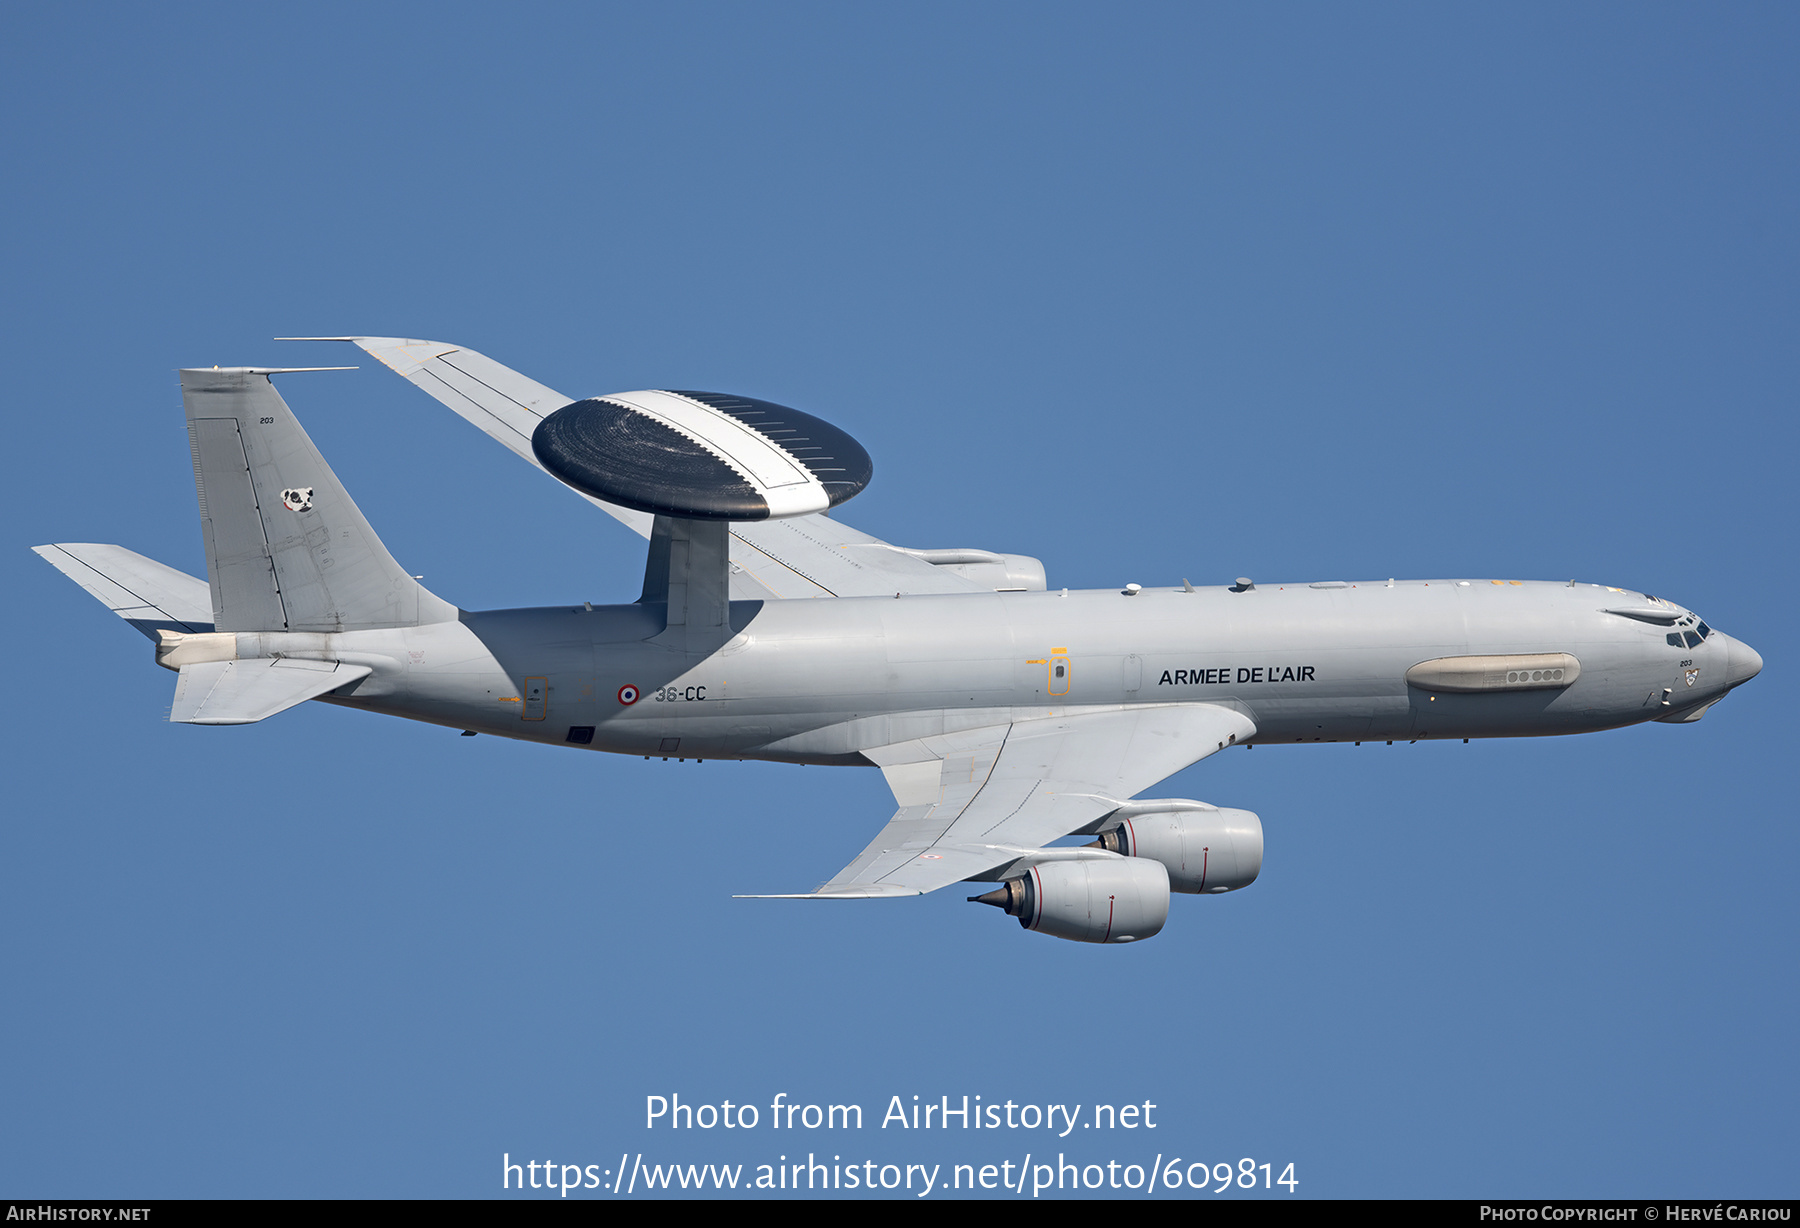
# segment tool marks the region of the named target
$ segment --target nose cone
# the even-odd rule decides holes
[[[1730,640],[1727,671],[1728,685],[1734,688],[1754,678],[1762,669],[1764,663],[1760,655],[1745,643],[1734,638]]]

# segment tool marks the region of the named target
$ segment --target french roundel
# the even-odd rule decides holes
[[[617,696],[619,703],[628,706],[635,703],[640,697],[640,690],[636,685],[628,684],[619,689]]]

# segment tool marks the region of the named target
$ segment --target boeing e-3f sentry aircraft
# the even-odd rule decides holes
[[[999,885],[974,899],[1001,907],[1028,929],[1080,942],[1123,943],[1154,936],[1165,925],[1171,892],[1214,894],[1248,886],[1261,870],[1263,833],[1256,814],[1185,799],[1136,799],[1136,794],[1212,753],[1251,744],[1526,736],[1591,732],[1646,721],[1691,722],[1762,668],[1759,654],[1666,599],[1593,583],[1470,579],[1051,590],[1039,560],[978,549],[897,548],[825,514],[867,485],[873,465],[852,437],[813,416],[751,397],[661,389],[574,400],[466,348],[423,340],[345,337],[650,542],[641,598],[634,604],[465,612],[429,592],[389,555],[269,379],[298,367],[181,371],[208,570],[205,582],[115,545],[57,544],[36,551],[155,642],[156,662],[179,673],[170,720],[201,725],[251,724],[311,699],[488,734],[635,756],[877,766],[899,809],[852,863],[802,899],[914,896],[966,880]],[[1093,844],[1051,846],[1084,833]]]

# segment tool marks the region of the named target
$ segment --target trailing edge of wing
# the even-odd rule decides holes
[[[810,893],[752,894],[738,894],[732,898],[759,899],[851,899],[907,897],[919,895],[922,891],[905,887],[874,884],[869,885],[834,888],[828,885]]]

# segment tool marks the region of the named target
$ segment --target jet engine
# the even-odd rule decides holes
[[[1096,857],[1090,859],[1045,861],[1033,866],[1024,876],[1007,880],[997,890],[969,900],[993,905],[1018,918],[1022,927],[1073,941],[1096,943],[1125,943],[1154,936],[1165,926],[1169,905],[1169,876],[1159,861],[1141,859]]]
[[[1121,820],[1091,845],[1129,857],[1153,859],[1167,868],[1170,890],[1191,894],[1220,893],[1245,887],[1258,877],[1263,859],[1263,831],[1257,814],[1244,810],[1221,808],[1183,799],[1168,799],[1161,801],[1131,803],[1116,813]]]

